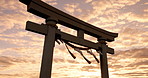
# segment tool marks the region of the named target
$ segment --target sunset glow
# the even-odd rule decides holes
[[[114,41],[110,43],[108,41],[108,46],[114,48],[115,52],[115,55],[108,54],[108,58],[109,74],[110,78],[148,78],[148,19],[148,0],[41,0],[67,13],[93,25],[111,32],[118,33],[118,37]],[[44,41],[44,35],[39,34],[31,32],[25,30],[26,21],[32,21],[40,24],[45,23],[45,19],[39,17],[27,12],[27,7],[18,0],[0,0],[0,41],[0,78],[39,78],[39,77]],[[98,64],[92,56],[85,52],[84,51],[84,55],[92,62],[92,64],[88,64],[79,53],[75,51],[71,48],[70,49],[74,54],[78,58],[74,59],[72,58],[63,44],[59,44],[55,43],[52,73],[52,78],[101,78],[100,64]],[[70,30],[58,24],[58,28],[65,32],[76,35],[76,33],[74,30]],[[96,42],[95,38],[90,38],[92,37],[86,35],[85,39],[90,40]],[[99,54],[93,51],[97,57],[99,60]]]

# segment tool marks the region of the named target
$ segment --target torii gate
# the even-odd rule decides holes
[[[107,53],[114,54],[114,49],[111,48],[106,45],[106,41],[111,42],[115,40],[113,39],[119,35],[116,33],[112,33],[99,28],[85,22],[74,17],[59,10],[51,6],[40,0],[18,0],[21,2],[27,5],[27,11],[38,16],[43,18],[46,19],[46,24],[38,24],[28,21],[27,20],[26,29],[27,30],[41,34],[45,35],[45,39],[43,53],[41,68],[40,73],[40,78],[51,78],[52,64],[53,56],[53,52],[55,44],[55,42],[57,39],[62,40],[66,42],[69,42],[84,46],[90,48],[94,49],[97,51],[101,51],[100,57],[101,75],[102,78],[109,78],[108,69],[107,57]],[[60,24],[64,26],[68,27],[72,29],[77,30],[77,36],[74,36],[64,32],[60,31],[56,25],[56,24]],[[84,33],[88,34],[98,39],[98,43],[92,42],[88,40],[84,39]],[[90,63],[85,57],[84,59],[89,63]],[[72,54],[70,52],[71,56],[75,58]]]

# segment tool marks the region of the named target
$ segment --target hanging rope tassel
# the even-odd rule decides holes
[[[82,51],[79,50],[81,49],[75,48],[73,49],[78,52],[79,52],[84,59],[90,64],[92,63],[83,55]]]
[[[67,45],[65,44],[66,47],[71,56],[75,59],[76,57],[75,58],[74,54],[72,54],[72,53],[69,49]]]
[[[57,39],[56,41],[60,46],[60,43]]]
[[[91,51],[87,50],[87,52],[93,56],[97,62],[98,64],[99,62],[99,61],[95,55],[95,53],[94,55],[91,49],[89,50]]]

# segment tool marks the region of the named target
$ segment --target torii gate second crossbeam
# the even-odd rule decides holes
[[[52,64],[53,56],[53,52],[55,44],[55,42],[57,39],[62,40],[80,45],[97,50],[97,51],[100,50],[101,52],[100,57],[101,75],[102,78],[109,78],[108,72],[107,53],[114,54],[114,49],[111,48],[106,45],[106,41],[111,42],[115,40],[113,39],[119,35],[116,33],[112,33],[102,29],[96,27],[83,21],[76,18],[57,9],[47,4],[40,0],[21,0],[19,1],[27,5],[27,11],[28,11],[36,15],[45,19],[46,19],[46,24],[39,24],[28,21],[26,25],[26,30],[27,30],[41,34],[45,35],[45,39],[43,53],[41,68],[40,74],[40,78],[51,78]],[[64,32],[60,31],[56,25],[56,24],[60,24],[67,27],[71,28],[77,31],[77,36],[74,36]],[[84,35],[85,33],[90,35],[98,39],[98,43],[95,43],[84,39]],[[86,59],[85,57],[84,59]]]

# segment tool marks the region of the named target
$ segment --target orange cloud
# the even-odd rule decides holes
[[[73,14],[75,11],[80,12],[81,12],[81,11],[80,7],[79,9],[77,9],[79,5],[80,4],[65,4],[65,5],[64,9],[68,12],[73,15]]]
[[[66,3],[63,8],[68,12],[74,15],[75,11],[81,13],[81,15],[77,16],[83,20],[87,21],[90,23],[102,28],[116,32],[119,32],[119,36],[115,42],[108,44],[112,47],[115,47],[115,55],[108,55],[109,61],[109,66],[110,76],[113,78],[124,78],[147,77],[147,54],[148,39],[147,24],[145,24],[147,21],[147,14],[137,14],[133,12],[123,12],[120,10],[127,6],[136,5],[139,0],[125,0],[119,1],[115,0],[105,1],[101,1],[85,0],[86,3],[90,4],[92,9],[87,9],[83,10],[79,7],[81,4]],[[38,23],[44,23],[45,20],[38,17],[27,12],[26,11],[26,6],[15,0],[7,1],[9,0],[1,0],[0,7],[0,21],[1,22],[0,27],[1,28],[0,35],[1,48],[0,51],[0,66],[2,71],[0,71],[0,78],[11,78],[9,77],[18,78],[39,78],[39,73],[41,62],[42,52],[44,40],[44,36],[31,32],[25,31],[25,22],[28,20],[34,21]],[[54,50],[53,71],[52,77],[59,78],[63,77],[64,78],[77,78],[86,77],[97,78],[101,75],[100,71],[100,67],[99,65],[92,56],[85,52],[83,53],[88,59],[92,61],[92,64],[90,65],[81,57],[79,53],[75,52],[74,50],[70,48],[72,52],[78,57],[75,59],[72,58],[66,49],[63,44],[59,45],[58,46],[57,42]],[[59,29],[60,29],[69,33],[73,34],[76,32],[60,26],[59,25]],[[55,6],[59,4],[54,0],[43,0],[50,4]],[[95,40],[92,38],[86,37],[90,40]],[[99,57],[98,53],[94,52]],[[145,12],[148,10],[144,10]]]
[[[132,15],[131,13],[127,19],[130,21],[135,21],[145,23],[143,22],[148,22],[148,15],[146,14],[140,14],[142,15],[134,14],[132,12]]]
[[[112,75],[116,75],[116,77],[122,77],[120,78],[124,77],[122,78],[127,77],[133,78],[136,77],[147,77],[146,74],[147,73],[148,73],[147,71],[142,69],[143,66],[144,68],[148,65],[147,60],[146,61],[148,55],[146,54],[145,54],[148,49],[146,48],[142,48],[140,49],[136,49],[124,51],[117,51],[114,56],[110,56],[109,62],[112,64],[109,64],[109,68],[110,68],[114,69],[111,71],[115,73]]]
[[[93,1],[94,0],[85,0],[86,3],[89,3]]]

